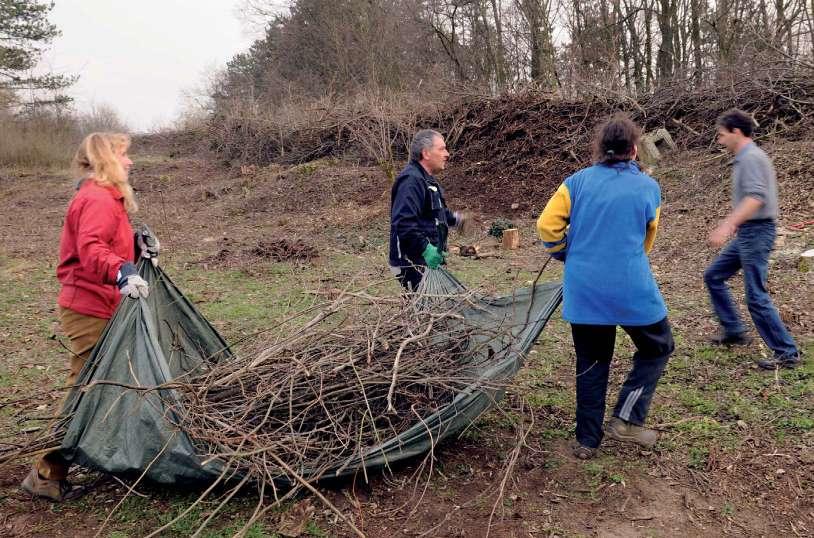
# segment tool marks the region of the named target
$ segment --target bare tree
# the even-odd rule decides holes
[[[814,57],[814,0],[289,0],[242,0],[243,18],[263,27],[264,35],[249,50],[232,58],[214,93],[216,100],[241,99],[263,103],[277,103],[296,95],[342,95],[372,88],[395,90],[414,89],[436,81],[462,84],[496,93],[530,82],[568,94],[581,91],[585,82],[632,93],[648,92],[669,79],[688,77],[701,84],[715,79],[717,71],[752,64],[755,59],[812,62]]]

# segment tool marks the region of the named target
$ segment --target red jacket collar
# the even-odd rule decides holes
[[[124,196],[117,187],[110,185],[101,185],[96,182],[93,177],[88,177],[81,181],[80,190],[86,188],[97,188],[102,189],[106,191],[115,199],[120,200],[124,198]]]

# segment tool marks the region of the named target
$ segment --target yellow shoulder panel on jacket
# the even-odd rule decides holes
[[[653,247],[655,240],[659,223],[660,215],[660,206],[656,210],[654,219],[647,223],[647,227],[646,234],[644,242],[644,248],[645,252],[649,254]]]
[[[546,250],[550,252],[556,252],[562,250],[565,246],[564,238],[566,229],[569,223],[571,206],[570,193],[567,186],[563,183],[559,187],[547,204],[537,221],[537,228],[540,237],[545,244]]]

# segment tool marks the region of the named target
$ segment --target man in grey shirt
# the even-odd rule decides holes
[[[750,342],[745,328],[732,301],[726,281],[740,270],[743,270],[747,303],[749,311],[758,332],[774,356],[757,362],[761,368],[774,370],[781,367],[794,368],[801,362],[799,351],[773,304],[766,287],[769,256],[775,240],[778,205],[776,177],[771,160],[752,140],[753,122],[751,116],[737,109],[732,109],[719,117],[717,124],[718,142],[735,155],[732,185],[733,211],[709,234],[709,243],[716,248],[724,247],[704,273],[704,280],[709,292],[713,308],[722,327],[720,334],[712,339],[713,343],[722,345],[745,344]]]

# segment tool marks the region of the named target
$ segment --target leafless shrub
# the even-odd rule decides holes
[[[0,114],[0,164],[11,166],[34,167],[67,166],[79,139],[78,129],[72,118],[47,115],[22,118],[7,113]]]
[[[88,133],[96,131],[106,131],[127,132],[127,128],[112,108],[106,105],[93,106],[89,112],[80,113],[59,109],[28,110],[21,113],[14,110],[14,104],[11,100],[4,105],[0,100],[0,164],[10,166],[35,167],[67,167],[79,142]]]
[[[297,164],[329,156],[338,156],[379,165],[390,177],[394,176],[397,160],[406,157],[410,139],[422,117],[434,117],[438,115],[439,103],[435,101],[420,101],[415,95],[389,91],[362,91],[344,99],[328,95],[310,102],[294,98],[279,106],[264,108],[253,102],[235,101],[227,110],[214,118],[210,125],[210,138],[213,148],[227,160],[264,164],[275,162]]]

